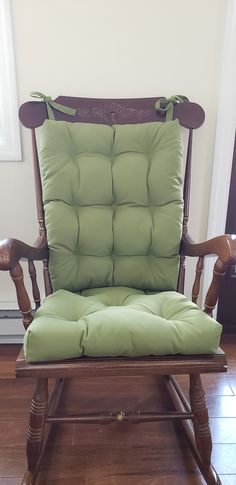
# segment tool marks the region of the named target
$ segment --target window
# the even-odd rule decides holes
[[[14,53],[13,44],[11,18],[9,0],[0,0],[0,161],[18,161],[22,159],[21,152],[20,134],[18,118],[18,107],[17,98],[16,79]]]

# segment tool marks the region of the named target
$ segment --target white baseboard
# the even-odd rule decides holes
[[[12,319],[6,318],[8,319],[0,319],[0,344],[11,344],[9,343],[19,344],[23,342],[24,330],[23,324],[21,320],[22,319]]]

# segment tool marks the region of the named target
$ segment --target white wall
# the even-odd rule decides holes
[[[41,0],[37,2],[30,0],[11,0],[15,48],[19,104],[27,100],[31,91],[38,90],[54,97],[60,94],[93,97],[136,97],[183,94],[204,107],[206,112],[206,122],[196,135],[194,147],[195,181],[193,185],[191,205],[191,233],[197,240],[204,239],[206,232],[209,192],[217,107],[221,54],[226,6],[226,0]],[[0,162],[0,237],[17,237],[31,243],[37,237],[37,229],[32,177],[30,136],[26,129],[22,129],[23,162]],[[7,275],[0,274],[0,307],[14,307],[15,295]]]

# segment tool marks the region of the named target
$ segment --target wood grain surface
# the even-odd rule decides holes
[[[36,485],[198,485],[205,483],[193,459],[179,425],[168,422],[150,423],[135,426],[129,425],[119,426],[115,424],[110,426],[88,425],[60,425],[54,429],[42,463],[42,468],[37,480]],[[14,362],[19,350],[19,346],[1,345],[0,351],[0,485],[20,485],[26,464],[25,451],[25,438],[27,430],[30,401],[34,386],[31,379],[14,379]],[[203,382],[207,396],[213,442],[213,464],[220,476],[223,485],[236,485],[236,336],[224,335],[222,346],[227,355],[229,367],[228,374],[203,375]],[[153,377],[138,377],[135,382],[132,378],[92,378],[78,381],[74,380],[67,386],[67,397],[61,400],[60,410],[74,412],[97,409],[98,405],[102,410],[111,407],[118,409],[127,409],[141,406],[148,410],[161,409],[168,404],[168,399],[163,397],[161,384]],[[176,376],[187,394],[188,388],[187,377]],[[73,385],[73,394],[69,388]]]

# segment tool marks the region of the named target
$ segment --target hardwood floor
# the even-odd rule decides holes
[[[178,426],[167,423],[116,426],[118,425],[103,426],[63,425],[55,427],[42,465],[42,469],[37,480],[37,485],[183,485],[200,485],[204,483]],[[25,455],[25,438],[27,429],[28,413],[33,387],[32,379],[16,380],[14,376],[14,360],[19,351],[19,346],[1,345],[0,353],[0,485],[20,485],[26,462]],[[222,346],[227,354],[229,367],[227,375],[204,375],[203,380],[207,394],[213,441],[213,463],[221,478],[223,485],[236,485],[236,335],[224,335],[222,342]],[[127,379],[111,379],[107,381],[91,379],[89,386],[83,382],[73,381],[67,385],[68,390],[67,397],[62,400],[61,406],[71,412],[78,411],[78,403],[82,413],[85,409],[91,412],[99,407],[103,410],[109,408],[117,409],[142,408],[148,410],[160,409],[169,402],[163,400],[161,383],[152,379],[137,378],[135,383]],[[178,379],[187,392],[187,380],[180,376]]]

